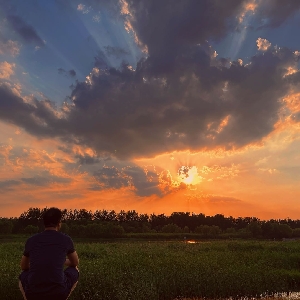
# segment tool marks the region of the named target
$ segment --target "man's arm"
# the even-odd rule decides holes
[[[21,261],[20,265],[22,270],[29,270],[30,266],[30,261],[29,257],[23,255],[21,259]]]
[[[67,254],[67,258],[68,257],[65,262],[65,265],[68,266],[74,267],[78,266],[79,262],[79,259],[76,251],[73,252],[69,254]]]

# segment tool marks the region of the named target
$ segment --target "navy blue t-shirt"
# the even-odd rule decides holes
[[[23,253],[24,256],[29,257],[30,261],[30,267],[28,277],[28,288],[27,293],[54,295],[62,294],[66,292],[66,278],[64,274],[63,268],[67,254],[73,253],[75,251],[72,239],[67,235],[55,230],[46,230],[41,233],[34,235],[27,240],[25,245],[25,249]]]

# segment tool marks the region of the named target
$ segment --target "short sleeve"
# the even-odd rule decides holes
[[[71,253],[75,252],[74,244],[72,239],[69,237],[68,236],[68,241],[67,254],[71,254]]]
[[[23,255],[27,257],[29,257],[30,256],[29,251],[29,241],[27,240],[25,244],[25,248],[23,252]]]

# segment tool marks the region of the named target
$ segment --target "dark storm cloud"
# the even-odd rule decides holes
[[[95,172],[94,175],[95,179],[99,182],[99,186],[92,185],[92,189],[95,190],[113,188],[118,189],[124,187],[132,187],[138,196],[149,196],[154,194],[159,195],[161,194],[157,186],[158,184],[158,177],[157,173],[149,172],[146,174],[144,170],[140,168],[135,166],[133,167],[131,166],[120,169],[114,167],[110,167],[104,166],[103,168]]]
[[[247,0],[229,0],[225,1],[215,0],[180,0],[176,1],[168,0],[161,1],[151,0],[132,0],[127,2],[130,15],[126,18],[130,22],[140,41],[147,46],[150,55],[158,65],[163,65],[167,68],[171,62],[178,54],[180,56],[184,47],[222,38],[229,31],[239,30],[238,17],[244,10],[249,1]],[[299,10],[300,6],[300,1],[290,0],[285,1],[277,0],[267,0],[265,1],[259,1],[255,14],[258,21],[262,24],[261,27],[278,27]]]
[[[145,60],[138,65],[136,71],[132,71],[124,66],[122,70],[114,69],[90,76],[93,84],[79,83],[73,91],[74,107],[69,116],[69,121],[73,124],[72,132],[82,136],[82,142],[89,144],[100,150],[108,151],[120,157],[145,156],[151,156],[167,151],[206,148],[210,148],[221,145],[227,148],[240,147],[259,140],[270,133],[278,119],[278,111],[281,107],[280,98],[288,93],[291,83],[283,77],[288,66],[295,63],[295,55],[289,50],[283,48],[279,50],[272,49],[264,53],[260,53],[253,57],[250,64],[246,66],[234,63],[228,68],[216,60],[212,61],[210,54],[206,52],[206,47],[193,46],[189,48],[172,63],[172,74],[165,70],[160,70],[159,75],[153,69],[151,58]],[[227,126],[222,127],[222,121],[227,119]]]
[[[220,37],[235,26],[238,19],[236,15],[242,11],[244,2],[236,0],[220,1],[207,1],[189,0],[180,1],[132,0],[129,4],[132,25],[140,41],[148,46],[148,56],[140,61],[134,71],[124,63],[119,70],[110,68],[103,52],[99,52],[95,60],[95,67],[86,82],[78,82],[74,88],[70,97],[72,103],[62,118],[55,113],[57,109],[48,101],[34,101],[27,103],[12,93],[7,86],[0,86],[0,118],[24,128],[31,133],[40,137],[60,137],[65,141],[71,141],[94,148],[101,155],[112,155],[122,159],[137,157],[147,157],[171,151],[209,149],[220,146],[229,149],[241,147],[260,140],[274,130],[274,125],[278,120],[278,113],[282,106],[281,98],[299,84],[300,78],[295,75],[284,77],[288,67],[296,64],[297,57],[291,50],[284,48],[270,48],[253,56],[247,65],[221,58],[216,59],[207,40]],[[94,175],[105,185],[119,187],[126,186],[129,178],[135,186],[139,185],[135,176],[138,172],[122,171],[108,168],[100,171]],[[262,9],[261,16],[268,16]],[[280,4],[276,11],[280,10]]]
[[[11,26],[17,33],[22,39],[23,41],[28,42],[34,43],[40,47],[45,45],[45,43],[40,37],[32,26],[26,23],[20,16],[14,15],[8,15],[7,18],[8,21]]]
[[[192,149],[193,150],[222,146],[228,149],[240,147],[259,140],[270,133],[278,119],[278,112],[282,104],[279,99],[288,93],[289,88],[297,84],[299,80],[292,81],[283,77],[288,66],[294,63],[295,55],[288,49],[271,49],[253,57],[250,64],[246,66],[234,63],[228,68],[222,66],[222,61],[218,66],[218,60],[212,62],[210,55],[206,52],[206,48],[195,46],[187,51],[173,63],[173,73],[161,72],[159,77],[153,75],[151,61],[147,59],[139,64],[135,72],[123,66],[122,70],[111,69],[91,75],[91,83],[78,83],[72,94],[74,104],[64,118],[58,118],[51,108],[51,103],[35,101],[31,104],[25,102],[3,85],[0,89],[0,117],[27,129],[31,133],[41,137],[59,136],[66,140],[76,136],[77,143],[91,146],[99,152],[110,153],[120,158],[127,158],[139,156],[151,156],[168,151]],[[221,126],[228,116],[227,126]]]
[[[150,55],[159,63],[168,66],[169,61],[178,55],[182,47],[202,43],[207,40],[218,39],[222,37],[230,30],[238,30],[239,25],[237,16],[242,13],[249,2],[248,0],[228,0],[224,1],[216,0],[165,0],[161,1],[153,0],[132,0],[125,1],[128,5],[130,15],[118,15],[122,19],[126,19],[130,22],[140,41],[147,46]],[[292,0],[265,0],[259,1],[255,14],[256,19],[262,25],[258,28],[267,27],[278,27],[296,13],[300,8],[300,1]],[[82,2],[95,9],[100,10],[104,8],[115,15],[121,11],[122,2],[117,0],[86,0]]]
[[[64,75],[67,77],[76,77],[76,71],[72,69],[72,70],[67,71],[62,68],[59,68],[58,71],[59,74]]]
[[[262,25],[258,28],[273,27],[277,27],[281,25],[290,17],[294,15],[299,12],[300,6],[300,2],[293,0],[287,0],[283,1],[279,0],[265,0],[260,2],[257,13],[257,18],[260,18]]]
[[[218,38],[222,36],[227,32],[228,28],[233,28],[236,24],[237,20],[234,18],[241,9],[244,1],[238,0],[218,1],[220,0],[181,0],[177,1],[167,0],[163,1],[149,0],[133,0],[128,2],[129,9],[132,15],[130,19],[132,25],[140,41],[148,47],[149,55],[164,62],[172,59],[179,54],[182,47],[198,44],[212,38]]]

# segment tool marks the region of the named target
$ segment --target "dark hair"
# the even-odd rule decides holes
[[[46,210],[43,215],[44,226],[47,227],[55,227],[58,225],[62,218],[62,213],[60,209],[53,207]]]

